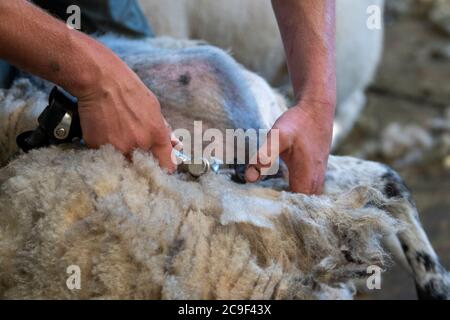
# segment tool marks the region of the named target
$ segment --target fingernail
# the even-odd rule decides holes
[[[260,174],[258,170],[253,166],[249,166],[246,171],[245,173],[245,177],[248,182],[255,182],[259,180]]]

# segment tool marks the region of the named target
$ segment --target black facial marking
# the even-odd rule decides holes
[[[401,195],[399,190],[397,188],[395,184],[391,182],[387,182],[384,189],[384,192],[388,198],[398,197]]]
[[[405,244],[401,242],[401,246],[403,250],[404,253],[406,253],[410,250],[409,249],[408,245]]]
[[[423,265],[426,271],[429,272],[435,272],[436,270],[436,264],[435,262],[427,253],[423,252],[417,252],[416,255],[416,260],[419,264]]]
[[[190,83],[191,79],[191,77],[189,73],[187,71],[186,73],[179,76],[178,81],[181,85],[185,85],[186,86]]]
[[[387,171],[381,176],[381,179],[384,183],[383,193],[384,193],[386,197],[391,198],[398,197],[402,197],[409,201],[412,206],[416,207],[412,199],[411,194],[407,186],[396,172],[389,167],[385,166]]]
[[[447,299],[447,295],[439,289],[439,285],[437,284],[435,279],[432,279],[422,287],[416,284],[416,288],[419,300],[445,300]]]

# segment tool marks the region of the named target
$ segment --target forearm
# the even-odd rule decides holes
[[[336,98],[335,53],[335,0],[272,0],[274,10],[279,26],[285,48],[287,62],[296,99],[300,101],[319,103],[329,110],[328,114],[334,114],[334,109]]]
[[[92,39],[80,32],[67,28],[65,24],[24,0],[0,1],[0,58],[4,59],[21,69],[25,70],[57,84],[76,96],[88,92],[90,84],[94,83],[99,79],[102,69],[98,62],[104,60],[118,59],[107,49]]]

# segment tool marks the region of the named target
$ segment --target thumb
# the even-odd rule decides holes
[[[172,150],[173,150],[171,142],[169,138],[170,137],[167,137],[167,141],[152,146],[150,150],[154,157],[158,158],[159,164],[160,166],[168,170],[170,172],[168,173],[173,173],[176,169],[176,165],[177,164],[172,161]]]
[[[264,142],[259,149],[256,154],[251,157],[249,163],[245,172],[245,178],[247,182],[255,182],[259,180],[262,176],[267,175],[274,174],[278,171],[276,165],[278,165],[278,158],[280,154],[287,150],[288,145],[279,139],[279,129],[273,127],[269,132]]]

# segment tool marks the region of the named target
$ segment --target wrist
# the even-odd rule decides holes
[[[88,96],[95,91],[103,83],[103,79],[108,78],[107,74],[109,70],[117,61],[112,60],[120,60],[107,48],[93,39],[77,31],[69,30],[70,35],[71,51],[73,54],[71,73],[68,75],[66,83],[61,85],[70,93],[79,98]]]
[[[319,104],[334,109],[336,104],[336,84],[335,79],[319,79],[317,80],[309,80],[301,86],[297,86],[301,88],[295,91],[295,100],[297,104],[301,103],[304,101],[308,101],[315,104]]]
[[[311,94],[305,94],[300,97],[297,101],[294,107],[299,109],[313,118],[319,119],[325,123],[332,123],[335,115],[336,104],[334,99],[328,97],[323,95]]]

